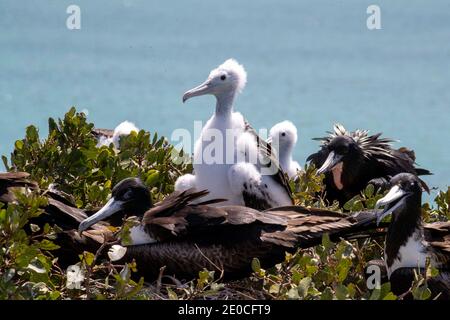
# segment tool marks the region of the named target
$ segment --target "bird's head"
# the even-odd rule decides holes
[[[404,212],[409,215],[414,214],[419,216],[414,218],[420,218],[421,210],[420,211],[422,188],[428,189],[425,183],[415,175],[408,173],[400,173],[393,177],[390,181],[391,188],[385,196],[377,201],[376,208],[384,207],[384,210],[377,214],[377,223],[381,222],[386,216],[393,214],[395,220],[398,214]],[[413,206],[407,210],[404,210],[407,205]]]
[[[128,135],[133,131],[137,132],[138,134],[139,130],[134,124],[134,123],[127,121],[125,121],[121,123],[114,129],[112,140],[116,148],[119,148],[121,138]]]
[[[353,160],[359,159],[362,154],[362,150],[352,137],[345,135],[340,135],[342,136],[337,136],[330,141],[325,147],[327,149],[328,155],[325,161],[322,166],[318,169],[317,174],[325,173],[331,171],[334,167],[341,163],[349,162]]]
[[[229,59],[215,69],[211,71],[206,81],[194,88],[184,93],[183,98],[183,102],[193,97],[210,94],[216,96],[216,98],[224,94],[234,94],[237,92],[241,92],[245,86],[247,79],[247,74],[243,66],[233,59]]]
[[[295,145],[297,141],[297,129],[293,123],[289,121],[284,121],[275,125],[270,129],[268,142],[275,146],[279,149],[279,152],[287,151],[288,152],[292,150]]]
[[[80,223],[79,228],[80,233],[99,221],[108,220],[112,225],[117,226],[121,224],[124,218],[131,216],[142,216],[152,205],[151,196],[148,189],[139,178],[126,178],[121,181],[113,188],[110,200],[97,212]]]

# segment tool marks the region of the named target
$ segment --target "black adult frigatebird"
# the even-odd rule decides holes
[[[412,273],[407,271],[415,268],[424,269],[428,258],[431,266],[437,268],[440,272],[438,276],[430,279],[428,285],[434,295],[441,294],[441,298],[450,299],[450,222],[439,222],[423,225],[422,219],[421,196],[424,183],[413,174],[401,173],[392,178],[390,183],[392,187],[388,193],[377,202],[377,207],[384,207],[384,211],[378,213],[378,222],[388,215],[392,215],[386,238],[384,251],[387,274],[390,279],[393,288],[397,294],[403,293],[410,288],[414,278]]]
[[[251,273],[251,259],[257,257],[263,266],[267,267],[283,261],[286,251],[293,252],[299,247],[309,247],[320,243],[324,233],[328,233],[335,240],[375,227],[377,215],[373,212],[361,212],[350,216],[326,210],[291,206],[270,209],[262,212],[251,208],[240,206],[211,206],[212,200],[201,202],[207,191],[195,191],[191,189],[171,194],[153,207],[150,194],[145,185],[138,178],[127,178],[118,183],[113,189],[111,198],[103,208],[82,222],[79,227],[80,234],[100,221],[114,219],[116,224],[125,217],[131,215],[139,217],[141,223],[130,230],[132,244],[125,247],[114,245],[108,254],[112,260],[126,261],[134,258],[140,271],[149,279],[159,276],[161,266],[166,266],[165,273],[182,278],[191,279],[197,276],[198,272],[206,268],[210,270],[222,269],[226,278],[239,278]]]
[[[378,188],[386,188],[391,177],[403,171],[417,175],[424,175],[431,174],[428,170],[415,167],[415,155],[413,151],[405,148],[393,149],[391,145],[393,140],[386,138],[381,138],[381,133],[370,135],[367,130],[357,130],[349,133],[341,124],[335,124],[334,132],[330,132],[329,136],[315,139],[322,142],[322,149],[308,157],[306,161],[311,161],[318,169],[317,174],[325,173],[326,199],[331,203],[335,200],[339,201],[341,206],[346,202],[366,188],[367,184],[372,183]]]

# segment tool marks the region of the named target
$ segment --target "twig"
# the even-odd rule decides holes
[[[166,267],[167,266],[162,266],[160,269],[160,270],[156,284],[156,293],[158,293],[159,295],[161,288],[161,284],[164,271]]]
[[[199,251],[202,256],[211,264],[219,271],[221,272],[220,277],[219,276],[218,280],[222,279],[223,275],[224,275],[224,271],[223,266],[221,268],[216,265],[213,261],[206,256],[198,246],[197,244],[194,244],[195,246]]]

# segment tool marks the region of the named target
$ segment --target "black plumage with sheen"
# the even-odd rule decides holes
[[[381,137],[381,132],[370,136],[368,130],[358,130],[351,132],[347,131],[342,125],[336,124],[333,131],[328,136],[314,139],[320,141],[322,145],[319,151],[309,156],[306,160],[312,162],[320,173],[325,173],[326,198],[330,203],[336,200],[342,205],[366,188],[367,184],[372,183],[375,187],[384,189],[389,186],[389,179],[398,173],[407,172],[416,175],[424,175],[431,174],[428,170],[415,167],[415,155],[413,151],[406,148],[394,149],[391,144],[394,140]]]

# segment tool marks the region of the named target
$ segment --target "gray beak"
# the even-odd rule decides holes
[[[193,97],[198,96],[204,95],[210,93],[210,81],[208,80],[206,81],[200,85],[184,93],[182,100],[183,100],[183,103],[189,99]]]
[[[317,175],[328,172],[334,168],[341,160],[343,156],[341,155],[335,154],[335,152],[333,151],[331,151],[328,156],[324,163],[317,171]]]
[[[82,221],[79,226],[78,231],[80,233],[87,229],[91,226],[98,222],[103,220],[117,212],[121,210],[122,208],[123,201],[117,201],[113,198],[111,198],[100,210],[93,215]]]
[[[395,185],[390,190],[384,197],[378,200],[376,204],[375,209],[377,209],[380,207],[384,206],[384,207],[393,202],[404,197],[409,194],[400,188],[399,186]],[[402,205],[403,205],[403,199],[396,204],[392,207],[384,210],[384,211],[378,213],[377,216],[377,225],[387,216],[391,214]]]

